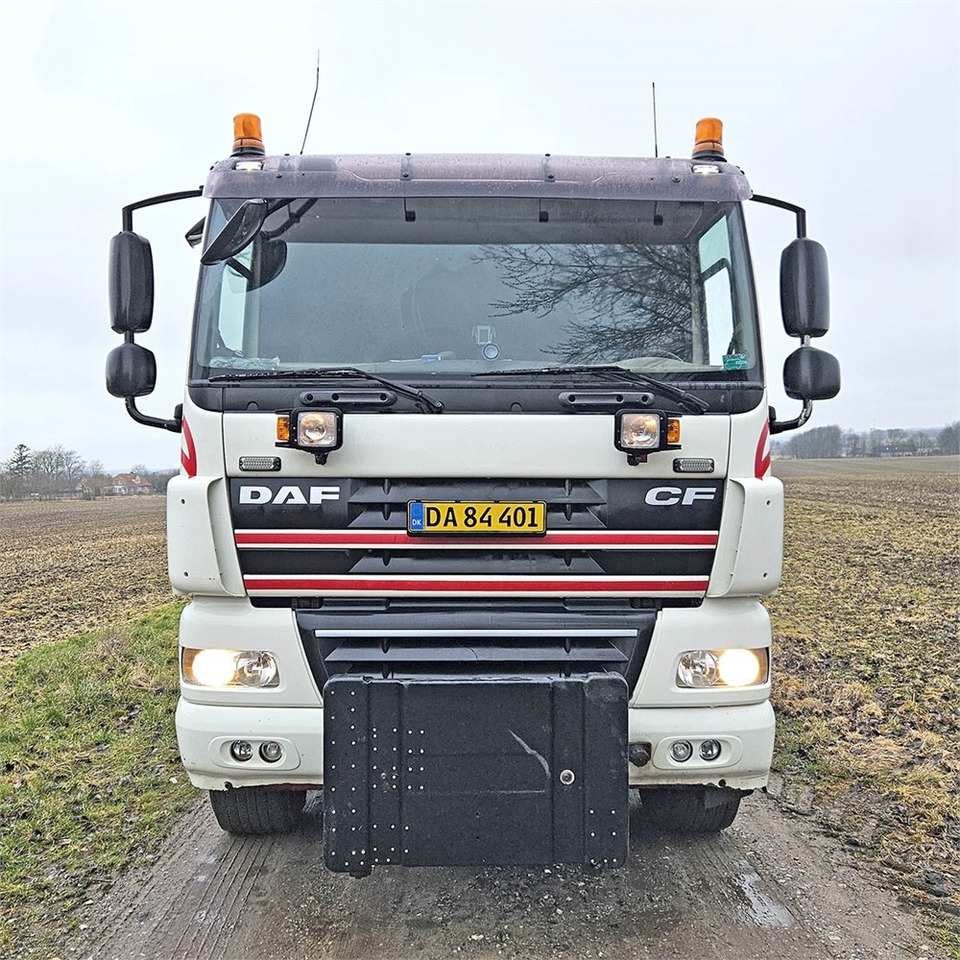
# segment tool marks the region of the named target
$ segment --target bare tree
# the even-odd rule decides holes
[[[35,452],[33,456],[32,487],[34,493],[40,496],[50,498],[73,495],[83,474],[84,462],[75,451],[66,449],[61,445],[57,445],[52,448]]]
[[[105,488],[111,484],[112,478],[106,474],[105,469],[101,461],[95,460],[87,464],[82,483],[85,496],[95,499],[104,495]]]
[[[841,456],[843,447],[843,436],[839,425],[830,425],[821,427],[812,428],[794,436],[785,444],[785,454],[801,459],[812,459],[837,458]]]
[[[960,453],[960,421],[954,421],[949,423],[939,432],[938,439],[938,444],[943,454],[955,454]]]
[[[578,321],[565,323],[561,330],[564,340],[543,349],[570,363],[595,363],[622,359],[629,356],[676,355],[689,359],[693,343],[691,257],[688,247],[639,244],[592,244],[509,246],[485,247],[477,259],[497,266],[502,283],[517,293],[511,300],[496,301],[491,305],[500,317],[527,315],[543,318],[564,306],[575,308]]]

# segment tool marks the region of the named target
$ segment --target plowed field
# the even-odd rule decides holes
[[[164,528],[165,499],[160,496],[142,497],[117,497],[94,501],[37,501],[0,503],[0,662],[11,660],[32,645],[128,621],[171,597],[166,571]]]

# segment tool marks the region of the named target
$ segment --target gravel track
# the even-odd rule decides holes
[[[320,798],[313,795],[302,828],[291,836],[238,840],[220,832],[205,801],[182,820],[152,866],[131,871],[102,901],[84,908],[86,928],[62,945],[61,955],[110,960],[132,958],[211,960],[327,960],[331,958],[531,958],[706,958],[725,960],[777,957],[781,960],[900,960],[938,955],[913,918],[855,867],[845,850],[801,819],[784,814],[772,800],[760,794],[746,800],[734,828],[707,839],[679,839],[644,830],[639,802],[632,801],[630,861],[626,869],[599,874],[576,866],[544,868],[379,868],[364,880],[329,873],[322,864]]]

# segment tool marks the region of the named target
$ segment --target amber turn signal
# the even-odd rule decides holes
[[[680,443],[680,420],[671,418],[667,422],[667,443],[671,445],[675,445]]]
[[[284,443],[288,443],[290,438],[290,416],[278,416],[276,424],[276,438],[278,442]]]

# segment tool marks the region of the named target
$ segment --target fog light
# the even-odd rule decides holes
[[[230,748],[231,757],[239,762],[244,762],[250,760],[253,754],[253,749],[251,744],[247,741],[242,740],[238,740],[233,742]]]
[[[262,744],[259,751],[261,758],[268,763],[274,763],[278,761],[282,758],[283,752],[281,745],[273,741],[267,741]]]
[[[699,753],[701,758],[706,761],[712,761],[718,758],[721,752],[721,744],[718,740],[710,739],[702,742],[699,748]]]
[[[693,750],[691,743],[685,740],[678,740],[673,743],[670,748],[670,752],[673,759],[679,762],[685,762],[691,757]]]

